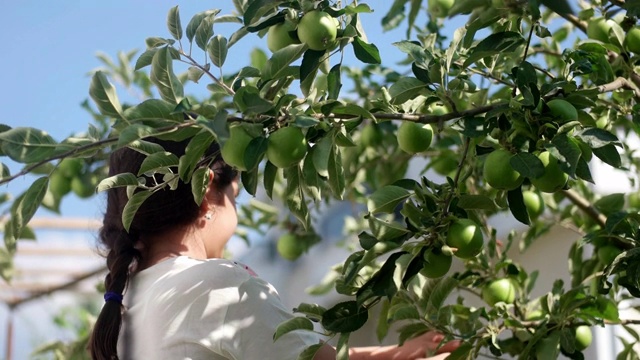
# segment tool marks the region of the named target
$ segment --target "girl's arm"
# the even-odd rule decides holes
[[[438,347],[444,338],[442,334],[435,332],[428,332],[420,336],[406,342],[401,346],[394,345],[386,346],[355,347],[350,349],[349,356],[350,360],[439,360],[444,359],[454,350],[460,345],[460,341],[452,341],[439,348]],[[336,352],[333,347],[326,345],[318,351],[314,357],[314,360],[335,360]],[[437,356],[426,358],[427,353],[435,352]]]

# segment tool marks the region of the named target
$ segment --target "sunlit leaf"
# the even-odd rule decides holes
[[[181,101],[184,95],[183,85],[174,73],[173,68],[173,59],[167,47],[159,49],[154,55],[151,66],[150,80],[157,88],[163,100],[177,104]]]
[[[179,40],[182,38],[183,32],[180,18],[178,5],[174,6],[176,7],[171,8],[168,14],[167,19],[167,26],[174,39]]]
[[[105,74],[100,71],[96,71],[92,77],[89,93],[98,108],[103,115],[114,117],[122,117],[122,109],[114,87],[108,80]]]

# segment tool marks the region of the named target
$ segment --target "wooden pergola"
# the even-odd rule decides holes
[[[9,311],[7,325],[5,360],[13,360],[13,335],[14,331],[13,316],[14,310],[22,305],[62,290],[79,289],[83,283],[86,289],[92,289],[98,276],[105,273],[106,269],[104,264],[97,252],[97,247],[89,245],[89,241],[80,242],[50,241],[39,237],[37,241],[30,241],[22,240],[18,242],[17,252],[14,257],[14,269],[11,282],[0,282],[0,301],[6,305]],[[72,218],[34,218],[28,225],[37,233],[43,231],[61,231],[66,233],[77,232],[95,232],[101,225],[100,221],[94,219]]]

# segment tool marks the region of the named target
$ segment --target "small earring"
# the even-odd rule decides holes
[[[211,212],[207,212],[204,217],[205,217],[206,220],[210,220],[212,219],[212,215]]]

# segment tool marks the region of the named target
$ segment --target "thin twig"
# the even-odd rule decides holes
[[[523,64],[526,60],[531,42],[531,41],[536,23],[532,24],[531,24],[529,33],[525,47],[525,49],[524,53],[522,57],[521,64]],[[512,97],[516,97],[518,86],[517,88],[517,85],[513,87],[512,93]]]
[[[229,95],[234,95],[235,91],[229,87],[221,80],[210,72],[208,69],[201,65],[197,62],[189,55],[183,52],[181,52],[181,54],[191,61],[191,65],[195,66],[201,70],[205,73],[224,89]]]

